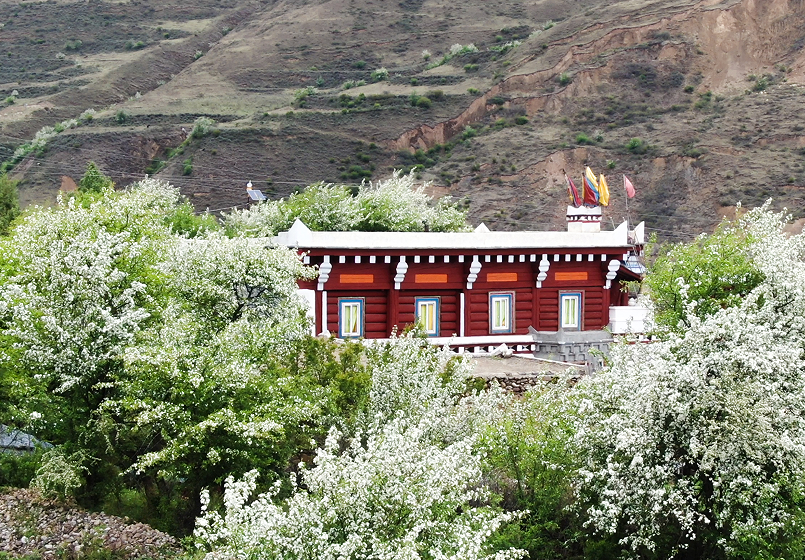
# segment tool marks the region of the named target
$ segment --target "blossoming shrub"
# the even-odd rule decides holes
[[[462,398],[468,363],[445,350],[435,350],[424,340],[409,333],[381,347],[370,350],[366,360],[373,379],[364,420],[351,437],[333,428],[315,457],[312,468],[301,467],[300,481],[291,476],[292,494],[285,502],[278,501],[279,484],[250,503],[249,498],[256,489],[257,472],[249,472],[241,481],[227,480],[223,514],[207,509],[197,523],[196,536],[211,558],[424,559],[429,558],[453,558],[462,560],[520,558],[523,552],[509,549],[495,553],[489,551],[486,541],[501,524],[515,517],[513,513],[503,513],[487,505],[491,494],[482,484],[482,456],[477,447],[477,426],[498,415],[504,399],[499,392],[490,397],[475,395],[468,399]],[[204,503],[209,505],[209,495],[205,494]]]
[[[360,436],[352,439],[346,451],[341,452],[338,432],[333,430],[316,456],[314,468],[302,470],[300,487],[282,504],[274,504],[277,488],[247,503],[256,486],[257,472],[250,472],[240,483],[227,479],[224,515],[207,510],[197,524],[196,536],[212,550],[208,558],[339,559],[405,559],[452,558],[464,560],[522,558],[523,554],[517,551],[487,553],[485,545],[488,536],[513,515],[496,512],[488,507],[473,507],[473,502],[488,500],[488,491],[476,486],[481,474],[481,457],[473,451],[473,439],[463,439],[446,446],[434,444],[427,435],[428,428],[394,420],[376,432],[366,435],[365,445]]]
[[[578,510],[588,516],[588,525],[597,532],[617,536],[634,557],[746,558],[801,557],[804,545],[805,439],[805,292],[805,236],[784,236],[781,217],[764,208],[752,211],[736,225],[752,240],[738,260],[749,254],[763,280],[740,299],[700,317],[696,312],[702,302],[682,279],[680,292],[688,328],[653,344],[619,345],[613,348],[610,369],[579,384],[582,397],[575,425],[574,449],[581,463],[576,480]]]

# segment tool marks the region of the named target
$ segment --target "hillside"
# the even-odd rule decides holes
[[[510,1],[500,5],[472,0],[457,5],[440,0],[355,0],[305,1],[199,0],[191,4],[137,0],[120,2],[53,0],[34,2],[0,1],[0,100],[0,159],[4,160],[39,130],[95,108],[94,119],[60,133],[14,166],[24,203],[51,203],[65,176],[77,180],[91,158],[121,185],[148,172],[176,183],[199,209],[217,210],[243,204],[246,181],[277,198],[314,181],[359,182],[363,177],[382,178],[395,168],[417,169],[423,180],[434,180],[434,193],[466,198],[471,220],[498,229],[561,227],[566,199],[562,168],[578,177],[586,164],[608,173],[614,201],[605,216],[617,223],[627,214],[619,176],[626,172],[639,190],[628,209],[666,239],[688,238],[733,213],[736,202],[752,207],[771,197],[805,219],[805,129],[800,118],[805,104],[805,4],[797,0],[732,0]],[[199,115],[215,119],[216,130],[177,149]]]

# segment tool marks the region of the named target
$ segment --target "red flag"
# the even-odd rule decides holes
[[[583,176],[583,201],[585,206],[591,207],[595,207],[599,205],[599,195],[597,190],[587,176]]]
[[[634,198],[636,193],[635,189],[633,185],[629,179],[624,175],[623,177],[624,181],[624,186],[628,198]]]
[[[568,186],[568,191],[572,205],[576,208],[580,207],[582,203],[579,194],[578,190],[575,185],[569,177],[566,174],[565,176]]]

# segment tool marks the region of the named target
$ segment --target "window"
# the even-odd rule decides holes
[[[572,293],[560,293],[560,325],[563,330],[581,330],[581,310],[582,294],[578,292]]]
[[[339,299],[339,338],[351,338],[362,337],[364,334],[364,299],[360,298],[356,299]]]
[[[439,298],[432,297],[426,298],[416,298],[415,302],[417,322],[422,326],[426,334],[433,336],[439,336],[439,306],[440,302]]]
[[[513,332],[513,294],[490,294],[490,333],[509,333]]]

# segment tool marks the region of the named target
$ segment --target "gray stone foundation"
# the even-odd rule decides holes
[[[601,354],[608,355],[609,345],[613,340],[611,334],[605,331],[537,331],[529,326],[529,331],[536,345],[535,357],[563,362],[592,364],[593,369],[598,369],[602,364]]]

